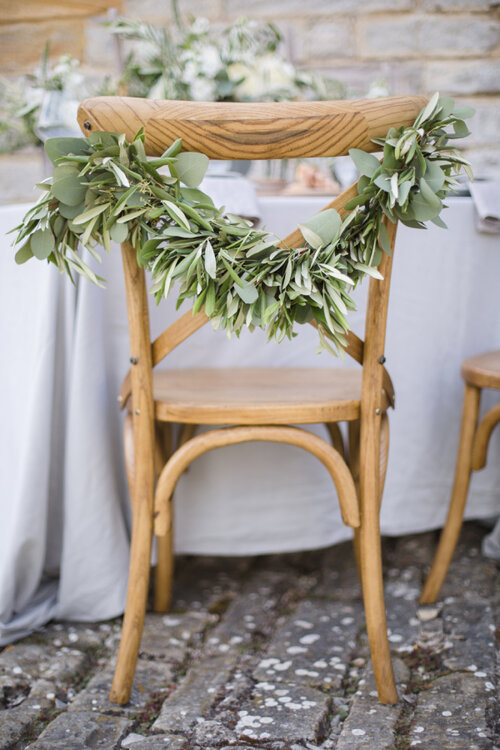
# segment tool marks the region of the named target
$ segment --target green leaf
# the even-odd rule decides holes
[[[73,218],[73,224],[77,225],[84,224],[102,213],[109,207],[110,203],[106,203],[97,206],[82,213]]]
[[[333,207],[319,212],[305,222],[300,227],[301,231],[306,240],[303,230],[304,227],[312,231],[321,238],[323,245],[327,245],[333,242],[339,237],[342,221],[337,211]]]
[[[453,110],[453,116],[458,119],[462,120],[467,119],[471,117],[475,114],[475,109],[469,106],[465,105],[460,105]]]
[[[180,192],[181,195],[184,199],[194,203],[202,203],[200,204],[215,206],[211,198],[201,190],[185,187],[181,187]]]
[[[44,146],[44,150],[52,163],[55,165],[58,159],[69,154],[78,155],[83,155],[88,154],[90,149],[87,140],[83,138],[67,137],[60,137],[56,138],[51,138],[45,141]]]
[[[380,167],[380,162],[375,156],[359,149],[354,148],[349,150],[349,154],[360,174],[371,178],[376,170]]]
[[[122,224],[114,223],[110,229],[110,237],[114,242],[121,243],[125,242],[128,236],[128,228],[126,224]]]
[[[216,258],[210,240],[207,239],[205,245],[204,263],[207,274],[213,279],[217,278],[216,277]]]
[[[182,182],[190,188],[197,188],[203,179],[205,175],[209,162],[208,157],[203,154],[191,152],[183,152],[178,155],[175,165],[175,169],[181,182]]]
[[[374,179],[374,184],[385,192],[389,193],[391,190],[391,181],[390,177],[386,174],[381,174]]]
[[[238,284],[235,288],[238,295],[246,304],[251,304],[257,300],[259,295],[257,289],[252,283],[248,283],[241,287]]]
[[[411,189],[412,183],[408,180],[399,185],[399,190],[398,203],[401,207],[405,204]]]
[[[162,154],[162,158],[169,157],[174,157],[178,155],[182,147],[182,140],[183,139],[179,138],[171,144],[171,146],[165,150],[166,151]]]
[[[124,214],[117,219],[117,223],[120,224],[126,223],[146,213],[147,208],[142,208],[131,212],[127,214]]]
[[[429,185],[425,178],[422,177],[419,182],[420,189],[422,197],[429,205],[440,211],[442,206],[441,200],[439,199]]]
[[[190,224],[185,215],[179,207],[171,201],[163,200],[163,204],[171,217],[186,230],[190,231]]]
[[[66,219],[73,219],[79,215],[83,212],[85,208],[85,204],[83,202],[74,206],[70,206],[60,202],[58,209],[59,214]]]
[[[25,245],[18,250],[15,255],[15,262],[18,264],[22,264],[34,256],[30,246],[29,240]]]
[[[79,177],[78,170],[70,166],[57,166],[54,170],[52,191],[55,197],[63,203],[70,206],[74,206],[81,203],[84,200],[87,189],[87,185],[83,184],[83,180]]]
[[[325,244],[323,240],[314,230],[310,229],[307,225],[303,224],[298,224],[298,227],[302,234],[305,240],[309,245],[315,249],[321,249]]]
[[[439,94],[437,91],[431,98],[425,107],[421,111],[417,117],[415,123],[415,127],[419,127],[421,123],[425,122],[426,120],[430,119],[439,102]]]
[[[432,223],[441,228],[446,229],[448,228],[446,224],[441,218],[442,217],[438,216],[432,219],[431,218]]]
[[[470,135],[470,131],[467,126],[463,120],[459,119],[453,123],[454,132],[457,137],[460,138]]]
[[[426,160],[427,164],[427,168],[425,174],[425,180],[433,192],[437,192],[442,189],[445,179],[445,175],[439,164],[429,160]]]
[[[55,242],[53,234],[48,228],[44,230],[36,230],[31,237],[31,243],[30,241],[31,250],[34,256],[41,260],[46,259],[53,251],[55,247]]]
[[[391,256],[391,248],[389,236],[387,230],[385,223],[382,222],[380,226],[379,233],[379,243],[382,249],[387,255]]]

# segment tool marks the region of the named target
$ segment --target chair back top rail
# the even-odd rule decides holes
[[[78,110],[78,122],[86,135],[98,130],[124,133],[130,141],[141,127],[145,127],[147,154],[159,156],[177,138],[182,138],[184,151],[199,151],[214,159],[274,159],[345,155],[353,147],[372,152],[378,148],[371,139],[385,136],[390,127],[410,126],[427,100],[420,96],[399,96],[376,99],[265,103],[238,103],[153,100],[129,97],[96,97],[84,100]]]

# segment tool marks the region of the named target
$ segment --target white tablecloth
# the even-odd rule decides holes
[[[102,271],[109,284],[105,292],[84,281],[73,287],[52,268],[33,260],[17,268],[5,232],[21,220],[26,205],[0,209],[0,304],[2,367],[0,374],[4,406],[0,451],[0,643],[15,637],[54,616],[85,620],[113,617],[123,610],[127,576],[129,511],[121,444],[122,417],[115,400],[129,357],[120,252],[105,258]],[[387,365],[397,389],[396,411],[390,413],[391,435],[390,459],[382,513],[382,532],[395,535],[439,527],[444,519],[452,481],[460,420],[462,387],[459,371],[462,358],[500,345],[500,316],[498,312],[499,239],[475,232],[470,198],[453,198],[445,217],[451,230],[400,228],[393,277],[388,330]],[[320,547],[349,537],[349,531],[342,525],[330,478],[315,458],[294,447],[252,444],[221,449],[198,459],[181,479],[176,492],[175,547],[179,553],[250,554]],[[331,354],[315,355],[316,332],[308,325],[294,341],[276,345],[257,332],[230,341],[207,325],[170,355],[169,366],[280,365],[331,366]],[[480,519],[498,514],[500,506],[500,434],[493,435],[487,468],[473,477],[466,516]],[[264,224],[282,236],[323,204],[322,199],[268,198],[260,200]],[[173,299],[153,310],[152,328],[155,335],[173,315]],[[362,294],[359,311],[351,317],[353,328],[362,336]],[[495,402],[495,394],[485,393],[483,409]]]

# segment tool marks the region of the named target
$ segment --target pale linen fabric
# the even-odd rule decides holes
[[[5,231],[20,221],[26,206],[0,209],[1,256],[0,291],[3,412],[0,453],[0,644],[9,641],[55,616],[88,621],[118,615],[123,609],[127,578],[129,510],[121,446],[122,416],[115,398],[129,358],[120,253],[118,249],[102,263],[108,287],[105,292],[83,281],[74,288],[52,268],[33,260],[21,268],[15,267]],[[500,345],[500,316],[498,312],[499,238],[475,233],[471,200],[450,198],[445,218],[452,229],[419,231],[401,227],[394,270],[388,330],[387,365],[396,385],[396,410],[390,413],[391,439],[389,468],[382,512],[382,531],[390,535],[435,528],[443,523],[451,487],[460,421],[463,385],[458,372],[463,358]],[[350,537],[342,523],[328,473],[313,457],[294,447],[253,444],[228,447],[199,458],[180,480],[176,494],[175,546],[179,553],[250,554],[321,547]],[[315,355],[316,332],[307,325],[293,342],[265,344],[263,334],[245,332],[238,342],[206,326],[170,355],[169,366],[331,366],[330,354]],[[466,515],[470,518],[492,517],[500,511],[500,434],[493,435],[486,469],[473,476]],[[282,235],[323,205],[321,199],[261,199],[264,223]],[[175,314],[173,300],[152,310],[153,333]],[[361,334],[362,310],[352,316],[353,328]],[[483,408],[495,403],[495,394],[486,393]]]

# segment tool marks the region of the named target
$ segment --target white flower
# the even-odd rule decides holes
[[[210,28],[210,24],[208,19],[204,17],[199,17],[194,20],[191,26],[191,31],[195,34],[200,35],[204,34],[208,32]]]
[[[199,62],[202,73],[208,77],[214,76],[218,73],[222,66],[222,63],[218,51],[215,46],[202,46],[200,50]]]
[[[250,66],[243,62],[235,62],[228,65],[227,70],[227,74],[230,81],[235,81],[246,78],[250,75]]]
[[[215,87],[214,82],[209,79],[203,78],[198,78],[191,83],[189,90],[190,99],[197,101],[214,101],[215,95]]]

